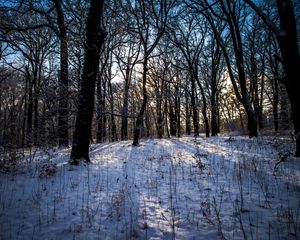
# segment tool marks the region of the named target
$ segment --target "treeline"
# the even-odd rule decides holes
[[[188,134],[199,135],[202,131],[208,138],[224,131],[244,131],[251,137],[256,137],[260,133],[294,129],[297,146],[297,154],[299,157],[299,123],[300,109],[296,104],[300,102],[298,74],[299,65],[299,42],[297,38],[300,12],[299,2],[290,0],[264,1],[256,5],[250,0],[233,1],[227,0],[208,1],[154,0],[120,0],[92,1],[74,0],[58,0],[46,1],[18,0],[1,3],[0,9],[0,145],[17,147],[68,146],[73,142],[73,147],[89,143],[132,139],[134,145],[138,145],[140,137],[167,137]],[[74,158],[89,158],[83,155]]]

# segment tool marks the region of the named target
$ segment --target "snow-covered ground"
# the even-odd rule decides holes
[[[67,162],[70,149],[35,152],[34,159],[26,160],[14,174],[0,173],[0,239],[216,239],[300,239],[300,160],[290,156],[293,151],[293,144],[290,140],[276,137],[260,137],[256,139],[249,139],[245,137],[236,137],[232,138],[224,137],[199,138],[188,137],[157,140],[155,139],[143,140],[140,147],[132,147],[129,141],[96,145],[91,146],[91,165],[69,166]]]

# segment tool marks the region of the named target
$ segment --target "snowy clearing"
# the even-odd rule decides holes
[[[195,138],[188,137],[157,140],[155,139],[143,140],[140,147],[132,147],[130,141],[92,145],[90,155],[92,164],[88,165],[71,166],[67,163],[70,149],[37,152],[33,160],[27,160],[14,174],[0,173],[0,239],[296,239],[300,238],[300,161],[289,154],[294,152],[293,144],[290,140],[276,137],[260,137],[256,139],[249,139],[245,137],[230,137]]]

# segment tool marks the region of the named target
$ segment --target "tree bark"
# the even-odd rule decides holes
[[[105,100],[105,93],[106,91],[105,86],[101,87],[101,78],[99,78],[97,82],[97,96],[98,100],[97,119],[97,143],[101,143],[105,141],[106,135],[106,122],[105,107],[106,109]]]
[[[142,85],[143,91],[143,96],[142,105],[139,113],[137,117],[136,124],[134,129],[133,140],[133,146],[138,146],[139,144],[140,133],[143,126],[143,120],[145,111],[147,106],[147,102],[148,98],[146,85],[147,81],[147,73],[148,57],[146,52],[143,63],[143,87]]]
[[[217,102],[214,94],[213,96],[212,94],[211,99],[211,135],[213,136],[217,136],[218,134],[218,128],[219,130],[218,123],[218,109]]]
[[[121,140],[127,140],[128,138],[128,107],[129,95],[130,79],[128,79],[130,76],[130,66],[127,66],[125,75],[127,79],[125,79],[125,84],[123,98],[122,114],[121,125]]]
[[[297,33],[295,14],[293,10],[292,3],[290,0],[277,0],[277,6],[279,14],[280,22],[280,26],[282,33],[277,36],[279,44],[281,51],[282,58],[282,62],[285,74],[285,80],[284,84],[286,88],[289,98],[291,105],[292,114],[292,118],[294,125],[294,130],[296,141],[296,157],[300,157],[300,109],[299,105],[300,101],[300,96],[299,92],[300,86],[299,80],[297,76],[299,75],[300,61],[299,50],[298,46]]]
[[[254,107],[255,116],[258,122],[259,129],[262,129],[262,121],[261,110],[261,106],[259,105],[260,99],[259,101],[258,83],[257,64],[257,62],[255,58],[254,53],[251,53],[250,60],[250,78],[252,86],[252,99]]]
[[[34,81],[33,79],[34,85],[34,108],[33,106],[34,112],[34,119],[33,124],[34,128],[33,135],[33,144],[36,146],[40,145],[39,144],[39,110],[38,112],[39,104],[39,82],[38,77],[36,72],[33,73],[34,77]]]
[[[175,111],[176,123],[177,137],[181,137],[181,117],[180,113],[181,115],[180,106],[180,92],[179,87],[177,84],[175,87]]]
[[[32,146],[33,136],[32,128],[33,118],[33,86],[31,76],[29,72],[29,68],[27,65],[25,68],[26,76],[28,83],[28,100],[27,117],[27,121],[26,140],[26,145],[27,147],[31,147]]]
[[[186,109],[185,113],[186,117],[185,115],[185,124],[186,130],[185,130],[187,135],[190,135],[191,133],[191,126],[190,115],[191,117],[190,110],[190,104],[188,95],[189,95],[186,90],[185,95],[185,111]]]
[[[274,79],[274,84],[273,101],[273,114],[274,124],[274,128],[275,132],[277,132],[279,128],[279,125],[278,122],[279,124],[278,111],[279,96],[278,92],[279,94],[278,85],[278,80],[276,79]]]
[[[170,99],[169,102],[169,115],[170,131],[170,135],[172,136],[176,136],[177,129],[176,128],[176,117],[173,107],[172,103],[172,99]]]
[[[218,89],[217,88],[217,70],[216,66],[220,65],[218,63],[220,58],[218,56],[218,59],[213,58],[212,62],[211,77],[211,120],[211,135],[213,136],[217,136],[218,132],[218,110],[217,93]],[[219,48],[217,44],[217,48],[216,53],[220,52],[219,51]]]
[[[96,79],[99,69],[100,48],[104,41],[106,35],[100,28],[100,22],[102,17],[104,0],[91,0],[86,26],[86,43],[84,61],[83,71],[80,90],[78,111],[76,121],[71,154],[70,159],[70,164],[78,164],[79,160],[83,159],[88,162],[90,162],[89,153],[89,147],[91,132],[91,128],[93,115],[94,103],[95,87]]]
[[[61,4],[61,0],[54,0],[56,10],[57,14],[57,21],[59,30],[60,48],[60,66],[59,89],[59,99],[58,122],[58,142],[59,146],[63,146],[65,147],[69,146],[68,122],[68,97],[69,99],[68,88],[69,83],[68,76],[68,46],[67,31],[63,12]]]
[[[162,104],[161,99],[157,99],[156,107],[157,121],[157,132],[158,138],[162,138],[164,133],[163,128],[163,123],[162,108]]]
[[[110,99],[110,113],[111,111],[110,119],[111,129],[110,127],[111,133],[111,142],[118,141],[117,133],[117,129],[115,120],[114,111],[114,101],[113,92],[110,73],[109,74],[109,80],[108,80]]]
[[[196,104],[196,89],[195,80],[193,76],[192,75],[191,84],[191,99],[192,117],[194,130],[194,134],[195,136],[199,136],[199,125],[198,112]]]

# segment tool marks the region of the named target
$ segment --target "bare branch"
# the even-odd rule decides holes
[[[263,11],[250,0],[244,0],[258,15],[263,21],[267,26],[277,37],[282,35],[283,33],[272,21]]]

